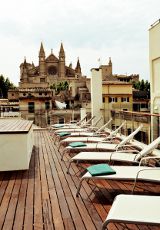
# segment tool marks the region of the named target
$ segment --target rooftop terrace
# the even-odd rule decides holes
[[[34,132],[34,147],[30,163],[29,170],[21,171],[0,172],[0,229],[6,230],[11,229],[17,230],[22,229],[30,230],[31,229],[38,230],[43,229],[47,230],[58,229],[62,230],[66,229],[70,230],[75,229],[89,229],[87,230],[101,229],[102,223],[106,217],[115,196],[120,193],[130,193],[134,182],[98,181],[98,187],[91,195],[92,184],[84,183],[81,190],[81,194],[78,198],[75,196],[79,179],[78,167],[73,163],[70,171],[72,175],[66,174],[67,158],[70,157],[66,155],[65,161],[61,161],[61,157],[56,147],[53,142],[52,137],[48,130],[38,130]],[[154,183],[145,183],[139,182],[135,192],[137,194],[149,194],[160,195],[160,188],[159,184]],[[133,230],[156,230],[160,229],[158,226],[135,225],[131,224],[126,226],[118,224],[109,224],[109,230],[118,230],[125,229],[128,227]]]

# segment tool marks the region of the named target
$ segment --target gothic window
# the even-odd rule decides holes
[[[51,75],[55,75],[57,72],[57,68],[54,66],[50,66],[48,69],[48,74]]]

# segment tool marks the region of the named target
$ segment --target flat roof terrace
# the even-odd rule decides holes
[[[134,182],[108,181],[98,181],[98,188],[91,193],[91,189],[93,188],[93,184],[83,183],[80,196],[76,197],[76,192],[80,177],[78,173],[79,169],[76,164],[72,164],[70,171],[72,175],[67,175],[66,170],[68,165],[67,158],[70,157],[66,155],[65,161],[61,161],[61,157],[56,147],[48,130],[36,130],[34,133],[34,146],[31,158],[29,170],[25,170],[0,172],[0,229],[6,230],[11,229],[17,230],[22,229],[30,230],[31,229],[38,230],[42,229],[47,230],[57,229],[61,230],[65,229],[69,230],[80,229],[78,230],[89,229],[87,230],[101,229],[103,221],[104,221],[111,206],[114,198],[117,194],[124,193],[130,194]],[[160,184],[154,183],[145,183],[139,182],[135,192],[137,194],[160,195]],[[109,230],[121,230],[128,227],[133,230],[156,230],[160,229],[160,226],[133,225],[109,224]]]

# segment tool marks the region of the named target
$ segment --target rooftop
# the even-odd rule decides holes
[[[132,182],[100,181],[98,181],[98,187],[91,195],[92,184],[84,183],[81,191],[81,195],[78,198],[75,196],[79,179],[79,170],[75,164],[72,164],[71,175],[66,174],[66,168],[68,164],[67,160],[69,156],[66,155],[64,161],[61,161],[61,157],[56,147],[48,130],[34,130],[34,147],[31,158],[29,170],[21,171],[0,172],[0,229],[12,229],[16,230],[21,229],[46,229],[59,229],[61,230],[66,229],[70,230],[75,229],[89,229],[87,230],[101,229],[102,223],[106,217],[115,196],[120,193],[130,193],[133,185]],[[158,195],[160,192],[160,188],[159,184],[145,183],[139,182],[135,193],[142,194],[151,194]],[[160,228],[155,226],[150,227],[146,225],[126,225],[133,230],[143,229],[148,230],[157,230]],[[109,230],[118,230],[122,229],[122,225],[118,224],[109,224]]]

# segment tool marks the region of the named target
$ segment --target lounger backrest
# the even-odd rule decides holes
[[[126,121],[124,121],[118,128],[111,132],[109,136],[108,136],[103,140],[107,139],[106,140],[112,137],[117,134],[120,129],[126,124]]]
[[[92,117],[86,122],[82,125],[82,127],[88,125],[90,122],[91,124],[91,121],[96,117],[94,116]]]
[[[143,157],[145,157],[147,155],[156,148],[157,148],[159,143],[160,143],[160,137],[159,137],[156,139],[148,145],[145,147],[144,148],[144,149],[139,152],[136,156],[135,160],[138,161]]]
[[[88,115],[87,114],[84,118],[77,122],[77,125],[81,125],[84,121],[85,122],[86,119]]]
[[[98,118],[95,122],[96,123],[94,123],[91,125],[95,127],[100,121],[103,117],[102,116]]]
[[[128,136],[125,138],[117,145],[116,149],[120,148],[121,147],[127,143],[128,142],[132,140],[136,134],[140,131],[143,126],[142,123],[137,129]]]
[[[109,121],[96,131],[96,133],[98,133],[105,129],[105,127],[109,125],[111,123],[112,119],[112,117]]]

